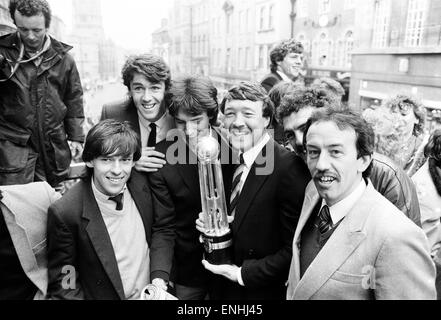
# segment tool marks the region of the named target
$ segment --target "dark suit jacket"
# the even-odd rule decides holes
[[[101,120],[112,119],[124,122],[127,121],[131,124],[133,129],[140,135],[140,131],[138,113],[136,107],[133,102],[131,98],[127,97],[125,99],[115,102],[104,105],[102,109]]]
[[[48,273],[49,277],[48,296],[55,299],[75,299],[112,300],[125,299],[123,285],[111,241],[97,203],[94,197],[90,181],[81,181],[70,190],[65,196],[50,207],[48,213]],[[153,241],[152,237],[153,212],[151,194],[146,177],[133,170],[131,178],[128,184],[128,188],[140,213],[144,225],[147,241],[150,247],[151,272],[161,269],[161,265],[167,264],[161,257],[156,254],[157,248],[161,245],[160,241]],[[63,289],[63,278],[66,282],[66,270],[62,269],[67,266],[73,266],[77,274],[75,289]],[[166,225],[171,221],[155,221],[156,225],[163,225],[162,229],[167,230]],[[168,235],[174,237],[173,231],[169,227]]]
[[[292,242],[294,233],[301,211],[306,186],[310,180],[310,174],[302,159],[276,144],[272,139],[264,148],[252,168],[243,187],[237,207],[235,219],[232,225],[234,256],[234,262],[237,266],[242,267],[242,275],[245,287],[222,278],[218,278],[216,299],[239,300],[261,300],[265,299],[284,300],[286,293],[286,284],[292,253]],[[275,167],[270,174],[258,175],[264,157],[268,157],[267,165],[272,163]],[[226,185],[226,190],[231,190],[231,176]]]
[[[171,274],[171,280],[178,284],[193,287],[207,286],[210,276],[209,272],[203,267],[202,262],[204,249],[199,240],[200,233],[196,230],[196,222],[200,212],[202,212],[198,166],[194,153],[190,152],[184,141],[180,142],[185,144],[179,151],[186,150],[186,156],[178,164],[172,164],[168,163],[161,169],[157,172],[149,174],[150,183],[154,204],[155,214],[159,216],[166,216],[175,215],[176,237],[174,252],[172,247],[168,249],[164,248],[163,254],[174,258],[173,268]],[[164,141],[157,145],[157,151],[167,154],[167,150],[176,142]],[[229,170],[229,165],[223,165],[223,174],[231,175]],[[178,149],[172,149],[177,151],[173,154],[177,157],[177,153]]]
[[[272,72],[271,73],[265,76],[261,82],[261,84],[266,90],[269,93],[274,86],[283,80],[281,76],[278,73]]]

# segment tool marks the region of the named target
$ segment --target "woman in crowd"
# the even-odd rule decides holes
[[[380,108],[372,109],[367,109],[364,113],[365,119],[373,125],[376,135],[376,151],[387,156],[393,160],[411,176],[423,165],[426,159],[424,156],[424,148],[428,139],[424,130],[426,118],[426,111],[423,105],[415,99],[411,97],[403,95],[399,95],[394,98],[385,101]]]
[[[432,256],[436,255],[441,246],[441,160],[441,130],[436,130],[430,138],[429,142],[425,148],[424,153],[428,160],[412,178],[413,181],[416,187],[421,211],[421,218],[422,226],[429,240],[431,247],[431,252]]]

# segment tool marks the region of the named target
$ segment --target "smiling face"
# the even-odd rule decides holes
[[[296,79],[300,74],[302,70],[303,66],[303,54],[299,53],[297,53],[291,52],[293,53],[288,53],[283,61],[278,62],[279,70],[281,71],[289,77],[293,79]]]
[[[263,101],[237,100],[227,101],[225,108],[225,112],[224,124],[230,135],[230,141],[234,149],[242,152],[246,152],[255,146],[262,138],[265,133],[271,119],[263,117]]]
[[[332,206],[344,199],[354,191],[361,181],[363,172],[367,169],[371,161],[371,156],[359,157],[356,147],[356,132],[352,129],[340,130],[334,122],[317,122],[311,126],[307,134],[307,163],[315,184],[320,195],[326,202],[328,206]]]
[[[130,93],[133,99],[135,105],[138,111],[138,115],[146,120],[150,122],[155,122],[161,118],[164,114],[166,110],[164,101],[165,91],[165,82],[156,83],[152,83],[143,75],[136,72],[130,85]]]
[[[23,15],[18,11],[15,11],[14,18],[15,16],[15,22],[22,41],[27,50],[34,52],[40,50],[43,46],[45,39],[46,34],[48,30],[45,26],[45,18],[43,14],[40,14],[28,17]]]
[[[87,163],[88,167],[93,169],[93,180],[97,189],[104,194],[111,197],[120,194],[130,177],[133,166],[134,166],[133,155],[127,157],[117,156],[101,156]]]

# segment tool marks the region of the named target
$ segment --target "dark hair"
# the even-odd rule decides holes
[[[216,124],[219,110],[217,98],[218,91],[214,86],[212,82],[208,77],[193,75],[191,76],[184,76],[172,81],[171,87],[167,95],[166,99],[170,114],[174,117],[176,117],[180,110],[193,116],[197,116],[206,111],[212,125]]]
[[[334,122],[340,130],[344,130],[352,128],[355,132],[356,136],[356,147],[359,158],[366,156],[371,156],[374,154],[375,140],[375,136],[373,128],[367,121],[363,119],[360,113],[349,109],[324,108],[315,112],[308,121],[306,127],[304,137],[304,144],[305,150],[307,143],[307,135],[311,126],[316,123],[327,122]],[[373,162],[369,166],[363,174],[363,178],[368,178],[372,171]]]
[[[130,90],[130,85],[133,80],[135,73],[139,73],[145,76],[149,82],[156,84],[164,81],[166,91],[170,88],[171,80],[171,74],[170,70],[168,66],[161,57],[155,55],[149,54],[144,54],[142,55],[135,55],[129,56],[122,69],[122,75],[123,81],[125,86]]]
[[[271,123],[274,116],[274,106],[267,93],[263,86],[257,82],[241,82],[237,85],[232,87],[225,95],[220,107],[223,114],[225,111],[226,103],[235,100],[249,100],[254,102],[261,101],[263,102],[263,108],[262,112],[264,118],[269,118]]]
[[[322,88],[316,87],[312,87],[308,88],[304,88],[298,89],[293,92],[288,94],[283,97],[279,107],[277,110],[277,118],[279,122],[282,122],[285,117],[289,117],[293,112],[299,112],[300,109],[308,107],[321,108],[334,108],[338,109],[342,106],[338,102],[329,92],[329,91]]]
[[[345,94],[346,93],[341,83],[331,78],[326,77],[322,77],[324,78],[317,79],[312,83],[312,87],[317,87],[328,91],[338,99],[342,100],[342,98]]]
[[[413,108],[414,113],[416,118],[417,118],[418,122],[415,126],[413,131],[413,135],[417,137],[424,133],[425,124],[426,120],[426,116],[427,112],[424,106],[416,99],[406,95],[398,95],[395,97],[387,100],[383,102],[383,106],[390,110],[395,111],[399,111],[400,105],[403,104],[410,104]]]
[[[296,53],[301,54],[304,52],[304,48],[301,42],[299,42],[294,39],[288,39],[290,40],[285,40],[279,43],[271,50],[270,54],[271,66],[271,70],[272,72],[276,72],[278,68],[278,62],[280,62],[284,60],[286,56],[290,53]]]
[[[431,136],[428,143],[425,147],[424,152],[425,157],[434,159],[436,162],[440,163],[441,161],[441,129],[439,129],[434,131],[434,132]]]
[[[9,11],[14,24],[16,24],[15,17],[15,12],[17,11],[24,16],[29,17],[38,15],[43,14],[45,21],[45,26],[47,29],[50,27],[52,15],[50,7],[46,0],[11,0],[9,6]]]
[[[82,158],[84,162],[89,162],[101,156],[129,156],[133,154],[133,159],[136,163],[141,157],[141,144],[139,136],[130,126],[129,122],[122,122],[110,119],[100,122],[91,129],[87,135]]]
[[[298,82],[288,81],[282,81],[278,83],[270,90],[268,94],[270,98],[273,103],[276,110],[278,109],[283,98],[285,96],[299,89],[303,89],[303,85]]]

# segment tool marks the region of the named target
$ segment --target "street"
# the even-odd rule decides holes
[[[106,83],[99,89],[94,89],[84,92],[84,107],[86,118],[91,119],[94,123],[98,122],[101,115],[102,106],[107,103],[108,103],[124,99],[127,93],[127,89],[120,81],[115,83]]]

